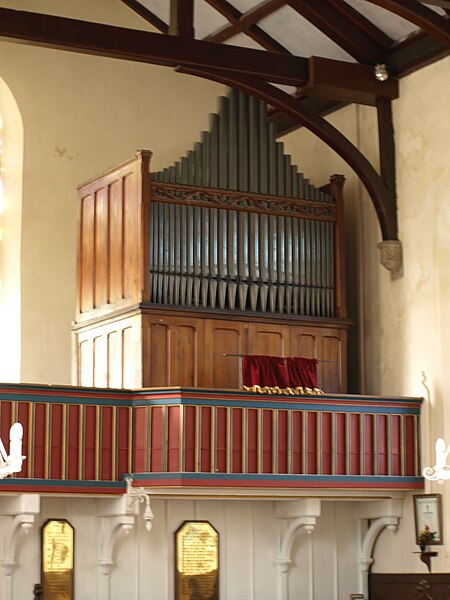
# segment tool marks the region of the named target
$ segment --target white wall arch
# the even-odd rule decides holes
[[[24,132],[22,117],[17,103],[10,89],[4,80],[0,77],[0,113],[2,137],[1,174],[2,183],[1,213],[2,238],[0,242],[0,329],[2,333],[0,341],[0,381],[9,382],[19,382],[21,373],[21,242],[23,162]]]

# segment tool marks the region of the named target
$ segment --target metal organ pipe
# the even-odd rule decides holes
[[[200,141],[173,166],[151,175],[152,191],[150,206],[150,270],[151,302],[177,306],[246,310],[321,317],[334,316],[334,249],[335,201],[331,196],[311,186],[284,152],[282,143],[276,142],[273,123],[268,123],[265,106],[255,99],[232,89],[228,98],[220,98],[219,113],[211,116],[209,132],[202,132]]]

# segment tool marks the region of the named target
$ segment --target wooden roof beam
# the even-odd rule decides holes
[[[362,31],[346,18],[342,12],[326,0],[322,0],[314,3],[307,0],[287,0],[287,4],[309,21],[359,62],[366,64],[375,64],[382,61],[385,53],[385,48],[372,40],[365,31]]]
[[[383,98],[391,100],[398,98],[398,80],[392,77],[382,82],[377,80],[374,74],[374,67],[370,65],[355,64],[318,57],[310,57],[309,62],[309,82],[301,89],[303,95],[310,96],[317,96],[347,102],[376,106],[378,98]]]
[[[188,66],[225,69],[249,75],[255,75],[276,83],[297,87],[304,85],[309,76],[308,59],[287,54],[281,54],[202,41],[187,38],[81,21],[77,20],[10,9],[0,8],[0,38],[10,41],[28,42],[38,46],[53,48],[101,56],[174,67],[181,64]]]
[[[242,13],[226,0],[205,0],[226,18],[232,25],[226,25],[204,38],[205,41],[218,42],[223,42],[240,33],[246,34],[270,52],[289,53],[288,50],[270,36],[256,24],[260,19],[275,11],[283,4],[283,0],[267,0],[253,9],[246,13]]]
[[[194,38],[194,0],[171,0],[170,9],[170,21],[169,34],[171,35],[188,38]]]

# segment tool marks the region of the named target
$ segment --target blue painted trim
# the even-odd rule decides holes
[[[132,473],[133,480],[149,480],[154,479],[158,480],[173,479],[215,481],[239,480],[237,481],[301,481],[308,482],[373,483],[424,483],[423,477],[406,476],[402,477],[398,476],[353,476],[337,475],[333,476],[325,475],[298,475],[280,474],[274,475],[270,474],[214,473],[201,473],[172,472],[168,473]]]
[[[19,402],[40,403],[45,402],[51,404],[83,405],[121,407],[140,407],[156,405],[163,406],[183,405],[246,408],[257,408],[291,410],[301,410],[352,413],[370,413],[393,414],[420,415],[420,407],[402,407],[376,406],[376,402],[389,402],[389,399],[383,399],[373,400],[373,405],[358,406],[352,397],[351,404],[346,405],[341,399],[338,404],[331,404],[321,403],[317,396],[313,397],[315,401],[311,402],[311,397],[297,397],[302,399],[302,402],[289,402],[285,396],[275,396],[281,399],[275,402],[268,400],[271,396],[264,396],[264,401],[261,395],[257,394],[250,396],[246,393],[244,401],[227,400],[230,394],[223,394],[225,399],[213,399],[206,397],[199,397],[185,398],[182,393],[170,398],[121,399],[75,396],[71,397],[65,396],[38,395],[12,394],[0,393],[0,400]],[[155,392],[151,395],[159,396],[161,392]],[[415,400],[402,400],[409,403]],[[303,401],[308,398],[309,402]],[[336,400],[334,397],[329,400]]]
[[[40,479],[18,478],[6,478],[0,481],[0,491],[3,485],[16,485],[39,486],[54,487],[58,486],[70,488],[70,487],[89,488],[122,489],[123,489],[124,485],[123,481],[113,482],[89,480],[72,480]]]

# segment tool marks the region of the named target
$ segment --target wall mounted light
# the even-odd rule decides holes
[[[450,451],[450,445],[447,447],[443,438],[437,438],[435,446],[436,462],[435,467],[425,467],[422,474],[424,478],[431,481],[436,481],[441,484],[446,480],[450,479],[450,465],[447,465],[446,461]]]
[[[386,81],[389,77],[389,73],[385,64],[376,64],[374,68],[374,75],[376,80],[382,82]]]

